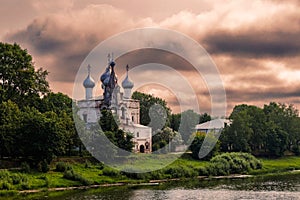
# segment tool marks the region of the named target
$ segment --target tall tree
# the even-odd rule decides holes
[[[0,105],[0,155],[1,157],[6,156],[16,156],[18,153],[18,145],[19,133],[21,118],[21,112],[18,107],[15,103],[9,100],[6,102],[2,102]]]
[[[206,135],[206,133],[202,132],[197,132],[193,133],[194,137],[192,138],[194,138],[189,148],[192,152],[192,157],[196,159],[199,159],[199,152],[201,148],[209,148],[210,150],[210,144],[214,143],[215,144],[212,150],[203,158],[201,159],[205,160],[209,160],[219,152],[220,148],[220,142],[217,141],[218,139],[210,135]],[[206,144],[203,143],[206,137],[209,142]],[[202,146],[205,145],[207,146]]]
[[[181,114],[179,113],[177,114],[171,114],[170,118],[169,122],[170,120],[170,128],[174,129],[172,130],[174,131],[178,131],[179,129],[181,118]]]
[[[147,94],[135,91],[132,95],[132,98],[140,101],[140,123],[147,126],[151,123],[151,119],[152,120],[159,119],[160,121],[164,121],[165,123],[162,128],[169,126],[169,117],[171,114],[171,110],[167,106],[167,105],[166,101],[160,98]],[[154,118],[152,119],[149,112],[151,108],[156,112],[156,117],[152,117]],[[156,131],[156,127],[154,127],[153,131]],[[153,125],[157,125],[157,123],[152,123]],[[156,106],[154,105],[160,105],[160,107]]]
[[[33,64],[31,55],[26,52],[28,51],[23,49],[17,44],[9,44],[0,42],[0,86],[1,90],[0,97],[0,102],[10,100],[16,103],[23,108],[26,105],[37,106],[39,99],[40,95],[43,95],[49,92],[49,87],[48,83],[46,79],[48,72],[41,69],[38,69],[36,72]]]
[[[132,151],[132,149],[134,146],[134,145],[132,141],[133,136],[131,133],[127,133],[120,129],[119,130],[118,123],[118,122],[110,110],[102,110],[101,115],[99,122],[100,128],[101,126],[102,131],[111,142],[118,147],[127,151]]]
[[[199,124],[204,123],[208,121],[211,121],[211,116],[207,113],[202,113],[204,114],[200,114],[200,118],[199,123],[201,123]]]
[[[187,143],[188,143],[189,140],[190,142],[190,138],[195,129],[195,127],[199,122],[199,117],[200,117],[198,113],[196,113],[192,110],[188,110],[181,113],[181,118],[180,123],[179,130],[178,130],[181,135],[184,142]]]

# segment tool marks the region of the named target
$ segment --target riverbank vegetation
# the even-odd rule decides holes
[[[84,186],[108,184],[120,183],[125,184],[134,184],[154,182],[159,182],[162,180],[168,181],[182,179],[199,178],[219,176],[234,174],[266,175],[270,174],[287,172],[300,169],[300,157],[286,157],[278,159],[257,159],[249,154],[243,153],[226,153],[213,157],[212,161],[201,161],[193,159],[190,154],[186,154],[171,164],[159,170],[146,173],[130,173],[122,172],[116,169],[111,168],[95,160],[91,157],[87,157],[83,158],[77,157],[72,158],[68,157],[57,159],[51,163],[49,171],[45,173],[32,169],[26,173],[22,169],[0,170],[0,183],[1,191],[0,195],[10,195],[17,194],[17,191],[27,190],[28,191],[33,190],[44,191],[53,188],[65,188],[77,186]],[[145,160],[149,160],[154,159],[149,155],[144,154],[142,158],[136,159],[136,163],[132,163],[134,159],[133,158],[125,162],[139,165]],[[168,161],[165,155],[159,155],[161,163],[157,162],[156,164],[161,164]]]

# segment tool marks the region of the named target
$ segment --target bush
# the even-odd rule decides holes
[[[103,175],[108,176],[119,176],[120,174],[121,173],[117,170],[110,168],[106,167],[102,170],[103,174]]]
[[[70,165],[64,162],[58,162],[57,164],[56,162],[56,166],[55,171],[60,172],[64,172],[68,170],[71,170],[72,168]]]
[[[15,185],[24,183],[28,182],[28,179],[25,175],[18,173],[14,174],[11,175],[12,184]]]
[[[9,174],[8,170],[0,170],[0,180],[7,180],[10,176],[10,172]]]
[[[156,180],[163,179],[164,177],[164,175],[162,171],[161,170],[158,170],[150,172],[151,179]]]
[[[50,169],[48,164],[46,160],[42,160],[44,161],[39,162],[37,167],[38,171],[45,173],[49,171]]]
[[[145,180],[149,180],[151,176],[150,173],[140,173],[126,172],[122,172],[122,174],[123,174],[127,177],[132,179]]]
[[[30,173],[30,169],[31,171],[29,164],[26,162],[22,162],[20,168],[21,168],[21,172],[28,173]]]
[[[205,176],[210,175],[208,173],[208,169],[207,171],[206,167],[200,167],[198,170],[198,175],[201,176]]]
[[[194,177],[198,175],[198,173],[195,169],[182,166],[170,166],[164,169],[163,170],[164,174],[169,174],[171,178],[175,178],[188,177]]]
[[[90,168],[91,166],[91,165],[90,161],[86,160],[85,159],[84,167],[86,168]]]
[[[9,190],[13,189],[13,187],[8,181],[4,180],[5,181],[1,181],[0,184],[0,190]]]
[[[240,153],[235,152],[231,153],[224,153],[220,155],[216,156],[212,158],[208,167],[207,166],[207,171],[208,171],[210,175],[225,175],[237,173],[246,173],[250,171],[250,170],[259,169],[263,166],[262,165],[260,161],[250,154],[248,153]]]
[[[193,140],[189,148],[192,152],[192,157],[195,159],[206,160],[210,160],[213,156],[217,155],[220,149],[220,143],[217,138],[216,138],[209,133],[207,134],[203,132],[195,132],[192,137],[193,139]],[[199,158],[200,149],[202,149],[202,151],[207,151],[208,153],[203,158]],[[205,137],[207,141],[204,144]],[[212,145],[212,144],[214,144],[213,148]]]
[[[64,173],[63,178],[70,180],[77,181],[81,182],[83,185],[88,185],[92,184],[91,181],[90,181],[87,179],[81,176],[81,175],[74,172],[73,169],[69,169],[71,170],[66,170]]]

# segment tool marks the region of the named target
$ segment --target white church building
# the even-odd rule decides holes
[[[85,122],[87,127],[88,127],[98,122],[101,116],[101,110],[106,109],[110,109],[115,116],[119,122],[119,128],[123,129],[125,132],[129,132],[133,134],[133,141],[135,145],[133,151],[134,152],[146,153],[150,153],[152,148],[152,131],[151,127],[145,126],[140,124],[140,102],[137,100],[131,98],[131,91],[135,84],[130,80],[128,72],[129,71],[128,64],[126,67],[126,76],[121,85],[122,87],[119,86],[117,78],[114,71],[115,62],[109,56],[108,65],[104,73],[100,76],[100,80],[102,83],[103,94],[95,98],[94,93],[95,82],[91,74],[91,65],[88,66],[88,74],[86,78],[83,82],[83,86],[85,90],[85,99],[77,102],[77,105],[79,109],[78,114],[81,119]]]

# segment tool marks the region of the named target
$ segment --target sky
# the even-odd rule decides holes
[[[139,28],[152,27],[172,30],[182,33],[196,41],[207,51],[218,70],[226,92],[227,114],[228,116],[235,105],[244,103],[253,105],[262,106],[272,101],[282,103],[293,104],[300,109],[300,4],[299,0],[188,0],[126,0],[55,0],[51,1],[41,0],[2,0],[0,10],[0,38],[1,42],[18,43],[33,56],[35,67],[49,71],[48,81],[52,90],[72,96],[76,76],[82,63],[88,54],[101,42],[117,34]],[[196,94],[201,112],[211,113],[212,105],[210,92],[206,82],[198,76],[189,64],[184,59],[172,56],[165,52],[143,51],[130,52],[119,59],[117,65],[122,66],[128,64],[136,66],[151,62],[153,57],[174,69],[188,79]],[[164,98],[175,113],[180,111],[178,100],[173,90],[158,84],[148,84],[135,89]],[[132,74],[141,78],[130,77],[138,82],[143,79],[143,75],[153,76],[164,73],[158,69]],[[189,94],[184,87],[178,87],[181,97],[187,99],[184,104],[190,105]],[[125,71],[125,67],[119,67],[117,73],[123,78]],[[170,82],[177,84],[175,78],[163,76]],[[101,93],[99,83],[95,93]],[[95,75],[94,79],[98,81],[100,77]],[[84,91],[83,87],[78,90]]]

